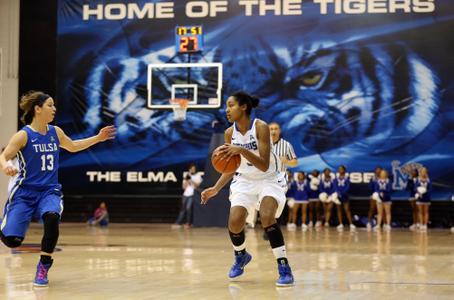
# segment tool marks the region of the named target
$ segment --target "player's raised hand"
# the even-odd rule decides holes
[[[114,139],[116,135],[116,130],[115,126],[111,125],[109,126],[104,127],[99,131],[98,135],[98,139],[102,142],[107,140]]]
[[[10,162],[12,161],[8,161],[5,167],[3,168],[3,172],[8,176],[15,176],[18,172],[17,168]]]
[[[212,187],[205,189],[201,194],[201,204],[208,204],[206,203],[210,200],[209,199],[217,195],[218,191],[213,187]]]

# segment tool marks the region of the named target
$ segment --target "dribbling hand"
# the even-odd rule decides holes
[[[115,126],[111,125],[109,126],[104,127],[99,131],[98,135],[99,141],[103,142],[107,140],[114,139],[116,135],[116,130]]]
[[[201,204],[208,204],[206,203],[210,200],[209,199],[217,195],[218,191],[213,187],[212,187],[205,189],[201,194]]]

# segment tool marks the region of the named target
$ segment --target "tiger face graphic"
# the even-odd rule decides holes
[[[352,159],[359,156],[385,155],[395,149],[412,152],[410,142],[432,124],[438,111],[440,95],[437,76],[423,59],[402,44],[388,43],[381,45],[351,44],[347,46],[337,45],[310,50],[273,49],[269,44],[261,48],[252,48],[240,55],[238,49],[222,48],[212,51],[209,61],[221,61],[224,65],[224,98],[236,90],[243,89],[262,97],[261,106],[256,115],[266,121],[279,123],[284,134],[293,145],[299,157],[317,154],[327,161],[337,161],[340,155]],[[228,125],[221,111],[189,110],[185,123],[174,123],[172,111],[153,111],[146,107],[146,68],[149,63],[163,63],[167,48],[134,58],[113,59],[96,65],[87,75],[83,107],[85,131],[81,136],[94,133],[104,123],[115,123],[118,128],[118,141],[123,144],[140,143],[159,152],[180,142],[208,145],[212,131],[210,126],[214,120],[223,120],[224,126]],[[420,149],[431,145],[425,143],[416,145]]]
[[[354,47],[334,47],[306,53],[286,70],[280,98],[269,104],[263,114],[266,118],[282,124],[282,131],[291,137],[297,152],[306,154],[327,152],[347,146],[352,155],[359,152],[378,154],[400,147],[422,132],[433,120],[437,113],[439,104],[438,78],[422,59],[402,45],[393,45],[372,47],[358,45]]]

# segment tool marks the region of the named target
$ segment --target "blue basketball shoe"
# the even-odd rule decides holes
[[[290,266],[287,264],[278,264],[279,279],[277,280],[276,284],[278,287],[282,287],[291,286],[294,284],[294,279]]]
[[[34,286],[41,287],[47,287],[48,285],[48,277],[47,279],[48,272],[52,265],[53,261],[53,260],[48,264],[46,265],[40,262],[38,263],[37,268],[36,274],[34,282]]]
[[[235,261],[229,272],[229,278],[233,279],[243,274],[244,272],[244,267],[251,261],[252,257],[248,252],[243,253],[245,254],[241,254],[235,255]]]

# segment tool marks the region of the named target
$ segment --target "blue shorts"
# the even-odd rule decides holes
[[[35,217],[41,220],[43,215],[48,212],[53,212],[58,214],[61,216],[63,209],[63,202],[61,190],[61,186],[59,185],[46,189],[40,189],[40,190],[19,186],[13,188],[5,206],[3,220],[1,224],[1,232],[6,236],[13,236],[24,237],[30,222],[34,216]]]
[[[347,194],[342,194],[338,193],[338,198],[341,203],[347,203],[349,200],[349,198]]]

